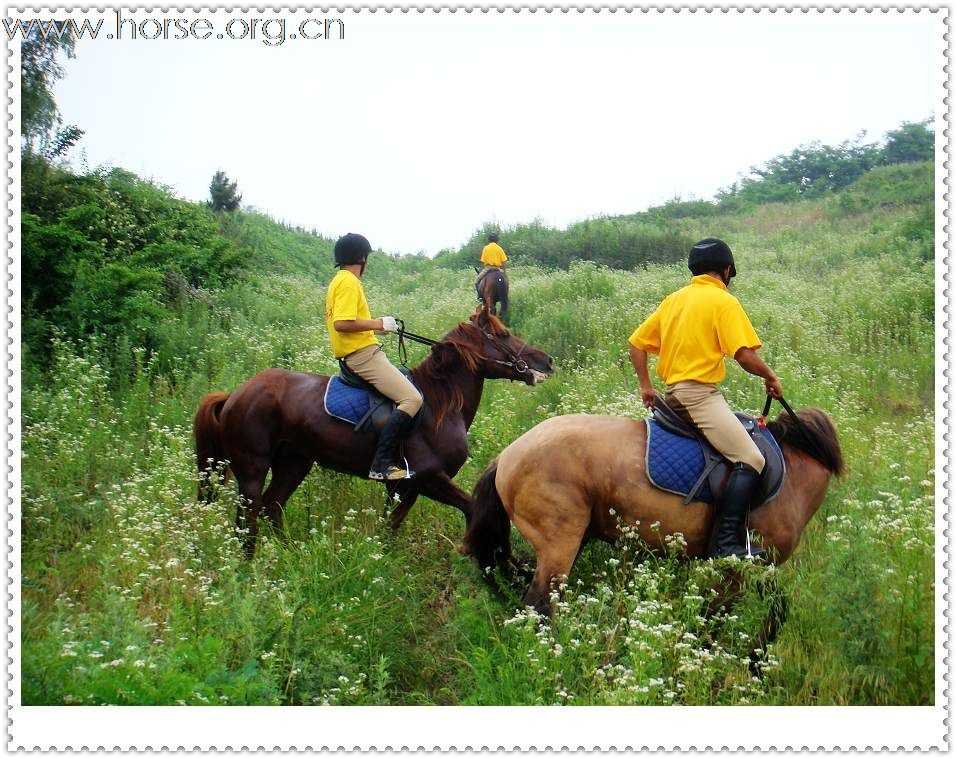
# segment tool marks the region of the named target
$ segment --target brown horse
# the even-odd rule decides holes
[[[260,372],[231,393],[211,393],[202,399],[194,421],[200,497],[210,497],[208,483],[213,471],[226,463],[236,477],[244,505],[237,514],[237,528],[245,529],[244,548],[250,557],[255,549],[258,516],[263,509],[276,528],[282,530],[282,508],[315,464],[364,478],[368,473],[377,438],[374,433],[355,433],[351,425],[326,414],[323,400],[329,376],[273,368]],[[553,372],[552,357],[511,335],[499,320],[481,309],[431,347],[431,352],[412,372],[412,379],[423,395],[427,410],[420,426],[406,442],[405,453],[415,473],[410,479],[387,482],[388,493],[399,500],[391,515],[391,526],[397,529],[420,494],[455,507],[469,516],[472,498],[451,481],[468,457],[467,432],[477,412],[485,379],[508,379],[535,385]],[[263,494],[263,488],[270,468],[273,478]]]
[[[641,540],[657,551],[664,551],[664,537],[680,532],[686,541],[686,557],[702,557],[706,552],[714,522],[714,508],[701,501],[683,505],[681,497],[653,488],[645,472],[646,424],[641,420],[580,414],[552,418],[534,427],[512,443],[490,464],[475,486],[473,507],[461,551],[474,556],[482,567],[505,567],[510,561],[510,519],[534,549],[538,563],[523,603],[546,615],[550,613],[549,593],[555,580],[568,575],[585,541],[593,537],[612,543],[618,537],[618,519],[637,525]],[[767,425],[784,452],[788,474],[778,497],[751,512],[748,526],[759,533],[762,545],[770,549],[777,564],[786,561],[795,549],[803,529],[823,501],[831,475],[844,473],[844,463],[832,419],[819,409],[804,409],[798,413],[802,426],[782,415]],[[800,429],[805,429],[812,440],[807,441]]]
[[[508,301],[509,287],[507,276],[502,269],[492,267],[482,276],[477,285],[478,294],[485,309],[491,314],[498,314],[503,322],[507,323],[509,303]],[[496,307],[500,303],[500,313]]]

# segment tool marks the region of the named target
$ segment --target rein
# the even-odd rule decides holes
[[[395,319],[398,327],[399,354],[402,365],[407,368],[407,363],[408,357],[405,342],[406,338],[414,342],[429,346],[438,345],[438,341],[409,332],[405,329],[405,325],[404,321],[400,319]]]
[[[810,448],[817,452],[818,457],[822,455],[813,437],[802,421],[796,414],[784,398],[781,396],[778,400],[793,421]],[[759,420],[761,425],[766,427],[765,420],[770,411],[773,399],[774,398],[768,394],[764,407],[763,412]]]
[[[494,334],[482,330],[482,334],[511,359],[510,361],[504,361],[497,359],[489,359],[498,364],[515,369],[520,375],[529,372],[528,364],[519,357],[528,344],[524,341],[521,348],[516,354],[507,346],[501,343]],[[403,320],[395,319],[398,326],[399,354],[402,365],[407,367],[407,348],[404,341],[407,339],[428,346],[436,346],[441,342],[407,331]]]

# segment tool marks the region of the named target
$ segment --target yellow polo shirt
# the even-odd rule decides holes
[[[334,322],[341,320],[371,319],[369,307],[359,278],[355,274],[341,268],[329,284],[326,300],[326,319],[332,350],[336,358],[341,358],[367,346],[379,344],[372,331],[351,332],[347,333],[335,331]]]
[[[730,294],[723,283],[710,275],[693,276],[690,284],[668,296],[657,309],[629,338],[629,343],[640,350],[659,355],[657,373],[667,385],[689,380],[717,384],[725,378],[724,356],[733,357],[740,348],[758,349],[761,344],[747,316],[737,298]]]
[[[480,262],[485,265],[499,267],[509,259],[501,246],[494,242],[489,242],[483,249],[481,255]]]

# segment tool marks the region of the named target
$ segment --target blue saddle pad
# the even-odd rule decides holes
[[[698,440],[675,434],[664,428],[652,419],[647,419],[648,439],[646,457],[646,472],[651,483],[660,489],[684,496],[688,494],[703,472],[705,461],[701,445]],[[710,503],[712,499],[709,485],[705,482],[700,491],[699,499]]]
[[[664,428],[652,419],[647,419],[648,437],[646,457],[646,469],[648,478],[654,486],[662,490],[684,496],[688,495],[704,470],[705,460],[701,444],[699,440],[678,435]],[[714,498],[709,484],[705,479],[695,499],[712,503]],[[777,442],[766,428],[760,428],[760,432],[777,454],[780,450]],[[774,497],[779,489],[779,483],[770,496]]]
[[[324,402],[326,412],[332,416],[355,425],[367,415],[372,405],[371,393],[367,390],[351,386],[342,381],[341,377],[336,375],[331,378],[327,386]],[[381,396],[376,395],[376,403],[380,400]]]

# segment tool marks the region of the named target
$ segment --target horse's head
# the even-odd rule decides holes
[[[500,378],[524,382],[530,386],[542,382],[554,373],[553,358],[542,350],[534,347],[512,334],[502,322],[485,308],[481,306],[467,323],[476,328],[481,340],[480,352],[482,363],[481,372],[483,376],[493,379]]]
[[[508,379],[534,385],[547,379],[554,371],[552,357],[511,334],[501,321],[482,307],[466,321],[461,323],[432,349],[432,359],[435,369],[440,370],[447,366],[463,365],[472,373],[490,379]]]

